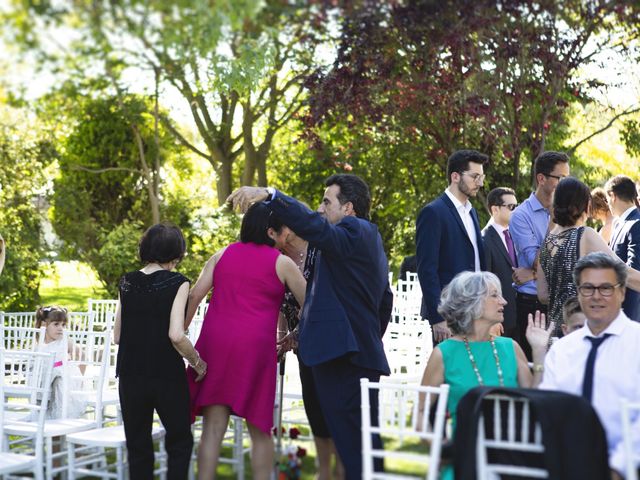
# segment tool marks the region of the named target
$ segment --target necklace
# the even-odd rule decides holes
[[[473,369],[478,381],[478,382],[481,387],[484,383],[475,360],[474,356],[471,351],[468,339],[464,335],[463,339],[466,350]],[[497,350],[493,336],[490,337],[490,342],[496,365],[499,383],[500,386],[504,386],[503,374]]]

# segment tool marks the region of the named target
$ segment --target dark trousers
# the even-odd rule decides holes
[[[532,361],[532,356],[531,347],[526,338],[526,331],[528,324],[528,318],[529,314],[535,315],[536,310],[538,310],[546,315],[547,311],[547,306],[539,302],[538,298],[534,295],[525,294],[517,292],[516,295],[516,308],[517,312],[516,323],[516,330],[514,338],[522,348],[529,362]]]
[[[166,432],[165,445],[168,456],[168,480],[182,480],[187,479],[193,445],[193,437],[191,432],[189,390],[185,374],[184,379],[173,380],[150,378],[138,376],[121,376],[119,380],[119,391],[128,455],[130,478],[137,480],[153,480],[154,454],[151,434],[154,410],[156,410]]]
[[[360,480],[362,475],[361,405],[360,386],[360,378],[367,378],[371,381],[378,382],[380,377],[380,372],[353,365],[346,356],[312,367],[312,371],[320,401],[321,408],[338,453],[344,466],[347,480]],[[378,390],[373,390],[370,396],[371,414],[372,425],[378,425]],[[374,449],[382,449],[382,441],[379,435],[373,435],[372,440]],[[376,471],[382,471],[383,466],[380,460],[375,466]]]

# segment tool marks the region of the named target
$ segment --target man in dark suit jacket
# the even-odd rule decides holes
[[[616,218],[610,242],[610,247],[618,257],[630,267],[640,271],[640,212],[636,206],[636,186],[630,178],[623,175],[618,175],[609,180],[605,186],[608,197],[609,207]],[[627,288],[625,298],[622,307],[626,315],[632,320],[640,321],[640,293]]]
[[[480,271],[485,269],[485,258],[477,213],[468,199],[476,196],[484,181],[483,166],[489,158],[485,155],[474,150],[460,150],[453,153],[448,159],[447,174],[449,185],[444,194],[424,207],[418,215],[416,227],[416,248],[418,275],[423,295],[422,316],[428,319],[433,330],[434,344],[451,336],[449,329],[437,310],[441,292],[454,276],[463,271]]]
[[[486,258],[486,270],[495,274],[500,280],[503,298],[508,302],[504,309],[503,335],[513,338],[516,333],[516,299],[515,290],[512,285],[513,268],[518,267],[514,246],[508,229],[511,213],[517,205],[515,193],[511,188],[499,187],[492,190],[487,197],[487,202],[491,217],[487,225],[482,231],[483,242]]]
[[[272,210],[291,230],[320,250],[316,262],[313,279],[307,286],[307,294],[301,316],[298,353],[303,362],[311,367],[321,407],[339,455],[344,465],[347,479],[360,479],[362,475],[362,457],[360,395],[360,378],[366,377],[375,382],[390,372],[381,340],[390,317],[393,299],[388,280],[388,263],[377,227],[369,221],[370,197],[368,186],[359,177],[352,175],[333,175],[327,181],[323,200],[317,212],[313,212],[296,200],[272,189],[253,187],[242,187],[228,198],[234,205],[243,208],[256,201],[266,201]],[[377,422],[378,397],[372,394],[371,420]],[[382,446],[379,436],[373,436],[374,449]]]

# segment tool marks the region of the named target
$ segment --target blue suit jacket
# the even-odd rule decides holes
[[[473,246],[460,217],[453,204],[446,194],[442,195],[424,207],[418,215],[416,227],[416,247],[418,275],[423,295],[421,315],[428,319],[432,325],[443,321],[437,310],[442,289],[461,271],[475,271],[475,259]],[[485,255],[476,211],[472,208],[471,213],[476,234],[481,270],[485,270]]]
[[[611,248],[618,257],[630,267],[640,271],[640,211],[636,209],[627,216],[621,227],[616,229],[610,243]],[[640,293],[627,288],[625,298],[622,307],[626,315],[633,320],[640,321]]]
[[[296,200],[278,191],[275,198],[269,205],[273,212],[298,235],[320,250],[316,261],[313,279],[307,286],[307,293],[302,312],[299,335],[299,354],[306,366],[314,366],[348,354],[351,362],[358,366],[378,371],[384,374],[390,373],[383,347],[382,338],[390,318],[393,298],[388,279],[388,263],[377,227],[369,221],[348,215],[338,224],[332,225],[319,214],[310,210]]]

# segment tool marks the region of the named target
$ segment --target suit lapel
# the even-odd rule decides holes
[[[455,220],[464,234],[464,236],[469,242],[471,245],[471,240],[470,240],[466,229],[463,223],[459,213],[453,203],[446,194],[443,194],[441,198],[442,198],[444,202],[450,210]]]
[[[487,233],[494,244],[496,248],[505,259],[509,265],[513,266],[511,259],[508,254],[508,252],[500,236],[496,230],[493,226],[488,226],[487,229],[488,229]]]

